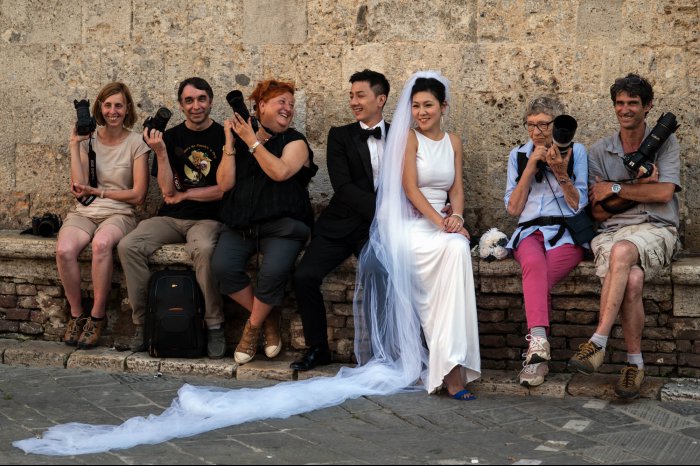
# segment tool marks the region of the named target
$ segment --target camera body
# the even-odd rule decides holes
[[[58,215],[51,213],[46,213],[40,217],[32,217],[32,234],[37,236],[50,237],[57,233],[62,225],[62,220]]]
[[[257,132],[259,128],[258,123],[256,118],[251,116],[245,103],[243,95],[240,90],[233,90],[227,94],[226,99],[229,104],[235,113],[237,113],[247,122],[250,117],[251,119],[252,127],[255,132]]]
[[[641,173],[640,177],[644,178],[652,175],[653,169],[653,163],[656,153],[662,144],[677,130],[679,126],[673,113],[669,112],[661,115],[657,123],[647,137],[645,138],[637,151],[629,154],[624,154],[623,161],[627,168],[636,174]]]
[[[88,135],[95,131],[96,127],[96,119],[90,114],[89,101],[84,99],[80,101],[74,100],[74,105],[77,114],[76,131],[78,135],[83,136]]]
[[[172,115],[171,111],[165,107],[160,107],[154,116],[150,116],[146,118],[143,124],[143,128],[148,130],[149,135],[151,130],[155,129],[163,133],[165,130],[170,119]]]

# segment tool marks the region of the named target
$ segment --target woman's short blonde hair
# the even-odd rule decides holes
[[[92,112],[97,124],[101,126],[105,126],[106,122],[102,114],[101,107],[102,103],[108,98],[112,96],[120,93],[124,96],[126,103],[126,114],[124,120],[123,127],[131,129],[137,120],[137,116],[134,103],[129,89],[124,83],[118,82],[112,82],[103,87],[99,93],[93,105]]]

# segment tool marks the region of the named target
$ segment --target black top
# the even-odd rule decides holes
[[[290,217],[302,221],[310,226],[313,222],[313,213],[307,188],[312,177],[316,174],[318,167],[313,161],[313,153],[304,135],[291,128],[283,133],[276,134],[265,143],[264,147],[271,153],[279,158],[287,144],[302,139],[309,150],[309,167],[304,166],[292,177],[284,181],[277,182],[268,177],[258,163],[254,156],[250,154],[246,145],[237,139],[236,144],[236,179],[234,188],[224,196],[221,219],[225,224],[234,229],[246,228],[256,224],[282,217]]]
[[[221,161],[222,149],[225,143],[224,127],[214,121],[207,129],[200,131],[195,131],[188,129],[184,122],[164,132],[164,139],[171,168],[174,174],[178,176],[183,189],[213,186],[217,184],[216,177],[216,172]],[[171,205],[163,203],[157,215],[190,220],[217,219],[221,205],[221,201],[198,201],[186,200],[177,204]],[[157,177],[158,169],[157,157],[153,159],[152,176]],[[190,164],[186,164],[184,160],[189,160]]]

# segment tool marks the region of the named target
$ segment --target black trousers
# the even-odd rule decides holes
[[[305,340],[308,347],[328,346],[326,309],[320,288],[323,280],[326,276],[352,254],[359,255],[368,238],[368,232],[366,228],[359,228],[350,234],[342,238],[332,238],[321,235],[314,235],[302,259],[298,265],[294,277],[294,287],[298,305],[298,310],[302,320]]]

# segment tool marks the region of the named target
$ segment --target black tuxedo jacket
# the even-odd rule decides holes
[[[360,126],[359,121],[342,127],[333,127],[329,130],[327,145],[327,161],[328,171],[334,192],[328,206],[324,209],[315,225],[314,233],[333,238],[340,238],[350,234],[360,227],[364,227],[368,230],[374,217],[376,202],[370,152],[366,139],[360,135]],[[385,126],[388,132],[389,124],[385,122]]]

